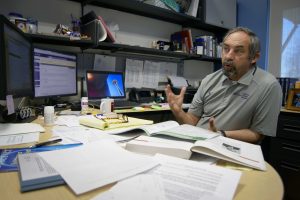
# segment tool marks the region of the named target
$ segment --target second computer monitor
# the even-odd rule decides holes
[[[96,71],[92,70],[88,70],[86,73],[87,92],[89,100],[90,99],[95,99],[108,98],[106,97],[113,98],[126,98],[123,73],[121,72]]]
[[[58,50],[53,50],[38,48],[34,48],[34,83],[35,97],[53,97],[66,96],[77,95],[77,58],[76,54],[57,51]]]

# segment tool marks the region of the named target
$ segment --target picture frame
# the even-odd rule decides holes
[[[299,111],[300,111],[300,89],[296,89],[294,88],[289,90],[288,97],[286,105],[286,109],[290,110]]]

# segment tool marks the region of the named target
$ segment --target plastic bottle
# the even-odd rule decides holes
[[[82,97],[81,100],[81,113],[83,114],[87,114],[88,112],[88,97]]]
[[[54,123],[54,106],[45,106],[44,109],[44,124],[47,126],[53,125]]]

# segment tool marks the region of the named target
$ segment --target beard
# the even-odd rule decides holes
[[[223,61],[222,66],[223,66],[222,70],[224,75],[231,79],[234,79],[235,76],[236,78],[237,74],[237,70],[235,64],[231,61],[225,61],[227,60]]]

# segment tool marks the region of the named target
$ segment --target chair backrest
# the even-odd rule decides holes
[[[271,137],[269,136],[264,136],[264,137],[261,142],[260,144],[261,146],[262,151],[265,161],[267,161],[268,163],[269,159],[270,145],[271,141]]]

